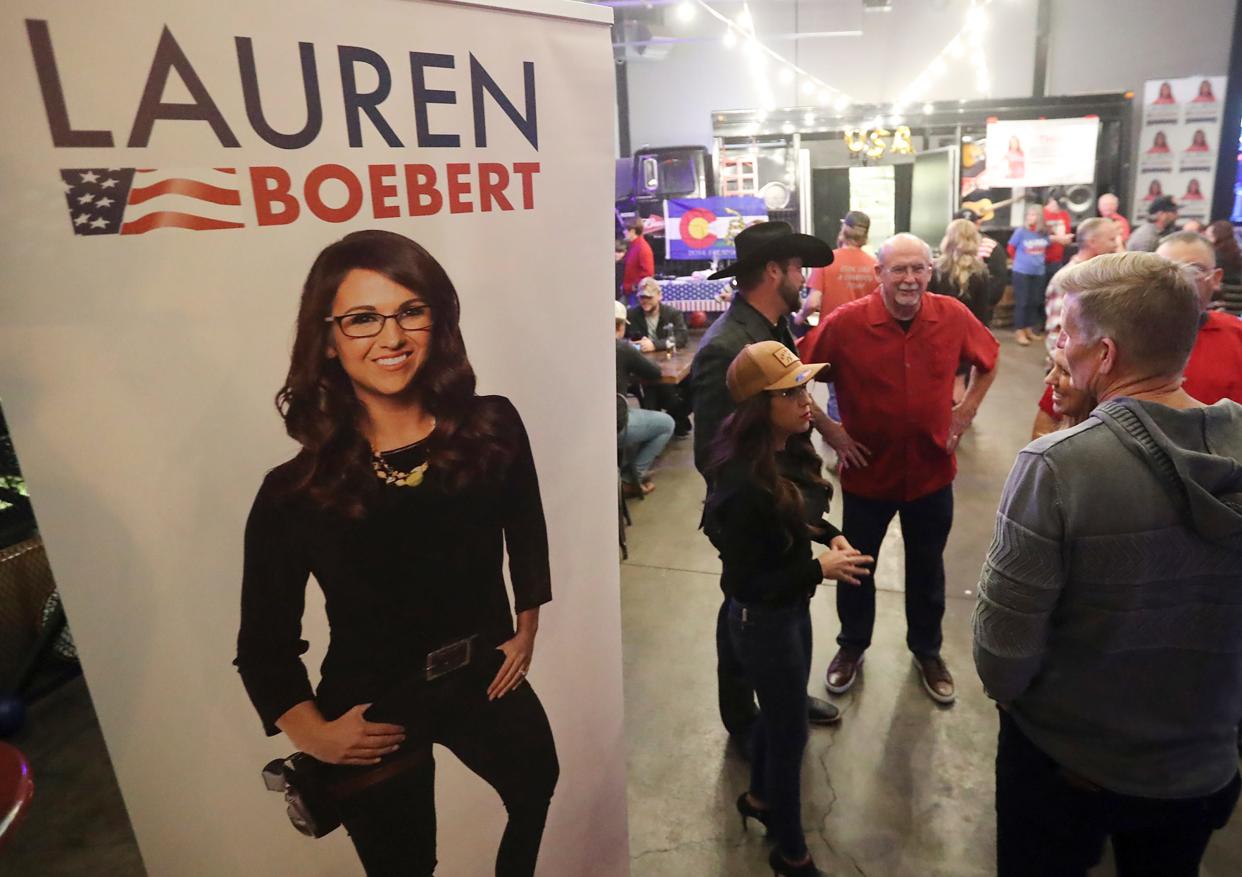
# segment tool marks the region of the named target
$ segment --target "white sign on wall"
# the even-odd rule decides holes
[[[1146,81],[1143,93],[1143,125],[1139,137],[1134,194],[1133,216],[1138,222],[1146,218],[1151,202],[1162,195],[1174,197],[1182,218],[1206,221],[1211,215],[1215,168],[1220,143],[1221,119],[1226,81],[1224,76],[1192,76],[1174,79]]]
[[[1096,146],[1099,132],[1099,120],[1094,118],[989,121],[987,128],[986,167],[987,187],[1005,188],[1050,186],[1092,182],[1095,177]]]
[[[0,265],[0,394],[146,868],[154,875],[361,874],[359,859],[343,829],[315,841],[298,834],[258,773],[263,764],[296,748],[282,735],[266,737],[235,669],[246,518],[265,473],[297,453],[272,403],[287,374],[302,284],[318,252],[350,232],[379,228],[417,241],[444,267],[461,301],[460,328],[480,393],[507,396],[529,434],[546,519],[552,600],[544,606],[529,678],[548,718],[560,768],[539,856],[539,874],[627,874],[616,526],[614,373],[611,312],[581,290],[610,287],[613,76],[608,9],[558,0],[318,0],[221,4],[132,0],[121,15],[82,0],[13,0],[0,15],[4,118],[11,121],[0,163],[4,211]],[[483,774],[436,745],[437,874],[491,875],[507,812]],[[314,684],[330,637],[324,600],[312,578],[299,631],[271,631],[309,641],[302,659]],[[415,575],[408,605],[420,606]]]

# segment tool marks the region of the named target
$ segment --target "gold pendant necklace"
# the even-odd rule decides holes
[[[372,468],[378,478],[388,485],[394,485],[400,487],[417,487],[423,483],[424,477],[429,467],[429,461],[425,461],[407,472],[391,466],[380,455],[373,455],[372,462]]]
[[[390,465],[381,453],[373,450],[372,457],[372,468],[377,477],[387,485],[402,487],[418,487],[423,483],[425,475],[429,468],[429,459],[408,471],[398,469]],[[431,428],[427,436],[412,444],[390,453],[407,450],[427,440],[434,431],[437,424],[433,417]]]

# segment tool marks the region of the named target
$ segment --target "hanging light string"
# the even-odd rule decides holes
[[[727,48],[743,47],[758,85],[761,111],[775,108],[775,98],[768,69],[770,62],[775,62],[781,82],[788,85],[801,76],[801,94],[816,101],[821,106],[832,106],[839,114],[855,102],[851,96],[789,60],[759,40],[748,2],[743,2],[743,10],[734,18],[730,18],[711,6],[706,0],[683,0],[682,7],[688,9],[691,2],[725,25],[723,41]],[[983,40],[989,25],[987,9],[993,0],[971,0],[964,24],[929,63],[899,94],[898,100],[893,104],[890,124],[899,124],[907,107],[927,99],[928,93],[949,68],[968,56],[973,68],[976,91],[985,96],[991,93],[991,81]],[[933,106],[925,101],[922,108],[924,113],[930,113]]]
[[[951,66],[959,63],[968,55],[974,69],[975,89],[984,96],[990,95],[991,84],[984,44],[984,39],[989,23],[986,8],[993,0],[972,0],[962,27],[920,73],[899,94],[898,100],[893,104],[893,115],[899,118],[907,107],[921,101],[925,101],[930,90]],[[931,113],[931,103],[923,103],[923,113]]]
[[[831,106],[840,113],[854,101],[849,95],[794,63],[761,42],[756,35],[754,20],[748,3],[744,3],[742,12],[735,18],[730,18],[714,8],[705,0],[686,0],[694,3],[726,26],[723,42],[727,48],[742,46],[759,83],[761,108],[765,110],[775,108],[775,100],[768,70],[769,62],[774,62],[778,70],[778,77],[785,84],[791,84],[797,76],[802,78],[801,93],[807,97],[814,97],[820,106]]]

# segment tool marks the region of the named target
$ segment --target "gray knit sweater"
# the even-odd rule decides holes
[[[1242,707],[1242,406],[1225,400],[1207,408],[1181,410],[1123,398],[1102,404],[1083,425],[1038,439],[1021,452],[1007,482],[998,513],[995,537],[982,573],[974,618],[975,662],[987,692],[1008,710],[1027,737],[1058,763],[1105,788],[1125,794],[1162,798],[1194,797],[1215,792],[1231,780],[1237,768],[1237,733]]]

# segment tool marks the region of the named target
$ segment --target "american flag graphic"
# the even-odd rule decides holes
[[[73,231],[76,235],[141,234],[158,229],[177,228],[198,231],[244,227],[236,168],[224,168],[184,170],[163,170],[139,168],[82,168],[60,170]]]

